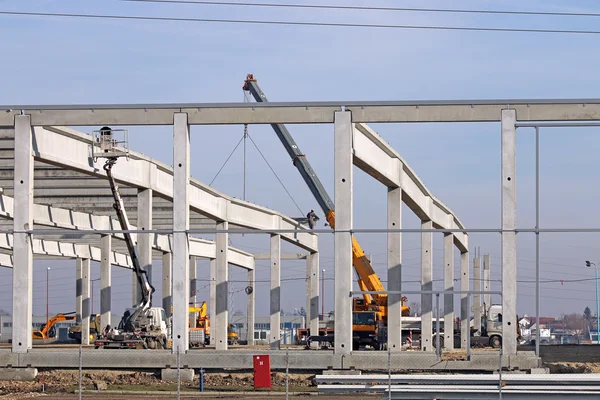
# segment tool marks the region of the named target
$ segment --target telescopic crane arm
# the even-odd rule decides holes
[[[332,229],[335,229],[335,217],[334,204],[314,171],[308,161],[287,129],[284,124],[270,124],[291,158],[294,165],[298,170],[314,196],[326,216],[326,220]],[[352,236],[353,265],[358,277],[358,283],[361,290],[374,291],[386,291],[379,278],[374,271],[370,262],[354,236]],[[257,102],[268,102],[267,98],[258,85],[256,80],[252,74],[248,74],[242,90],[250,92]],[[385,309],[387,306],[387,295],[383,294],[371,296],[365,293],[363,296],[367,304],[371,304],[371,300],[374,300],[375,304]],[[403,307],[403,311],[408,312],[408,308]]]

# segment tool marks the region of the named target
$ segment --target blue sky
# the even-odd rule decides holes
[[[3,80],[0,104],[38,104],[212,102],[243,101],[241,86],[247,73],[254,73],[270,101],[538,98],[575,98],[598,97],[600,82],[597,72],[600,63],[598,35],[583,35],[343,28],[27,17],[0,15],[4,61],[0,65]],[[498,124],[383,124],[372,126],[405,157],[430,190],[459,216],[467,227],[494,228],[500,225],[500,128]],[[391,12],[364,12],[131,3],[115,1],[4,1],[0,1],[0,10],[186,17],[462,26],[541,28],[595,30],[598,18],[551,17]],[[541,146],[541,215],[543,227],[597,227],[599,191],[594,183],[598,178],[597,128],[543,130]],[[593,278],[593,272],[583,266],[584,259],[600,259],[597,234],[550,234],[541,236],[542,279]],[[242,126],[192,127],[192,176],[208,184],[243,134]],[[249,132],[303,210],[318,207],[269,126],[250,126]],[[248,144],[248,200],[294,216],[300,214],[254,148]],[[333,127],[306,125],[289,127],[333,198]],[[518,131],[518,226],[533,227],[535,199],[533,130]],[[587,304],[594,310],[594,281],[543,285],[542,314],[580,313]],[[385,224],[385,188],[360,171],[355,172],[355,226],[383,228]],[[479,9],[600,12],[600,4],[570,1],[453,1],[451,7]],[[131,148],[171,164],[172,130],[168,127],[130,128]],[[52,263],[51,312],[74,310],[74,262]],[[304,265],[300,262],[284,263],[284,311],[304,305],[304,281]],[[242,196],[242,154],[239,148],[213,186],[236,198]],[[518,279],[525,281],[535,276],[534,236],[521,234],[518,240]],[[405,281],[419,280],[419,235],[404,235]],[[491,256],[496,280],[500,276],[500,240],[497,234],[471,234],[469,242]],[[364,250],[373,255],[376,271],[385,279],[385,235],[359,235]],[[329,4],[344,4],[419,7],[449,7],[445,1],[336,1]],[[45,313],[45,263],[35,262],[34,314]],[[114,269],[114,308],[124,307],[129,300],[127,280],[131,272]],[[532,283],[520,282],[518,313],[534,313]],[[333,267],[331,235],[321,235],[321,264],[331,279]],[[233,237],[234,245],[253,251],[267,251],[267,238]],[[257,288],[258,314],[268,315],[268,283],[260,282]],[[442,279],[441,238],[436,236],[434,247],[434,279]],[[231,268],[232,292],[242,290],[245,272]],[[0,296],[0,308],[11,309],[10,284]],[[268,263],[258,263],[258,281],[268,281]],[[232,309],[243,309],[243,292],[234,293]],[[405,227],[418,227],[418,220],[405,209]],[[326,309],[332,309],[332,281],[327,281]],[[208,279],[208,262],[199,263],[199,279]],[[95,310],[99,310],[99,291],[96,285]],[[406,283],[406,288],[417,289],[417,283]],[[0,273],[9,280],[9,269]],[[92,277],[100,276],[96,265]]]

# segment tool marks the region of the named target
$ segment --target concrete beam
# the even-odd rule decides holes
[[[429,291],[433,290],[433,286],[432,282],[433,276],[432,249],[433,249],[432,240],[433,233],[429,232],[421,232],[421,290],[425,291]],[[421,294],[421,301],[422,322],[421,349],[423,351],[430,352],[434,351],[434,345],[432,342],[432,335],[433,331],[432,318],[433,303],[431,294]],[[432,229],[432,221],[421,221],[422,229]]]
[[[225,232],[216,234],[217,255],[215,266],[216,287],[215,294],[215,323],[211,330],[211,337],[215,335],[215,348],[218,350],[227,350],[228,346],[227,338],[228,316],[228,265],[228,254],[226,250],[229,238],[228,233]],[[228,230],[228,222],[222,222],[218,224],[218,230]]]
[[[387,257],[388,263],[387,269],[389,291],[400,291],[402,287],[402,235],[400,232],[388,232],[387,237],[388,241],[387,245],[388,251]],[[390,294],[388,296],[388,348],[394,352],[400,352],[402,347],[402,324],[401,319],[402,309],[401,294]],[[402,227],[402,188],[388,188],[387,203],[387,225],[388,229],[398,229]],[[401,174],[402,166],[400,162],[396,159],[396,168]]]
[[[240,200],[229,197],[204,184],[192,179],[189,188],[189,203],[191,210],[219,221],[227,220],[231,223],[245,228],[266,230],[273,229],[273,216],[279,216],[282,220],[280,228],[294,230],[298,233],[281,234],[283,239],[309,251],[318,251],[317,235],[290,218],[271,210]],[[67,128],[47,127],[48,128],[35,127],[34,134],[37,146],[36,160],[53,164],[105,179],[100,162],[90,163],[88,156],[92,145],[92,137]],[[130,152],[130,160],[126,163],[117,164],[113,169],[113,175],[118,182],[132,187],[152,189],[156,195],[168,199],[173,199],[173,169],[138,153]],[[156,169],[156,179],[150,179],[152,167]]]
[[[332,123],[334,113],[344,107],[354,113],[355,122],[385,123],[390,122],[497,122],[501,111],[508,104],[519,113],[521,121],[539,121],[600,120],[600,99],[589,99],[500,99],[494,100],[426,101],[422,100],[402,101],[301,102],[237,103],[160,104],[122,105],[8,105],[0,106],[0,125],[13,126],[13,119],[22,111],[31,116],[32,124],[38,126],[58,125],[71,126],[97,126],[109,123],[114,126],[149,125],[171,125],[173,113],[188,113],[189,123],[193,125],[245,124]]]
[[[502,181],[501,185],[502,191],[502,232],[501,236],[502,248],[502,274],[503,338],[502,343],[504,354],[515,355],[517,350],[516,329],[516,311],[517,289],[516,279],[517,273],[516,266],[517,262],[516,247],[516,131],[516,111],[512,109],[503,109],[501,115],[501,131]]]
[[[355,143],[353,163],[389,188],[403,188],[402,201],[422,220],[433,220],[433,227],[437,229],[464,229],[463,225],[453,212],[430,192],[413,170],[392,146],[387,143],[378,133],[365,124],[356,124],[354,136]],[[455,242],[460,251],[468,251],[467,233],[455,233],[454,238]]]
[[[248,286],[253,288],[252,293],[248,295],[247,310],[247,330],[246,328],[247,336],[247,345],[251,346],[254,345],[255,309],[255,291],[256,287],[255,280],[255,270],[248,270]]]
[[[174,154],[173,158],[174,170],[172,183],[173,201],[173,266],[172,270],[173,292],[173,351],[186,353],[189,349],[188,322],[189,280],[189,251],[188,236],[186,232],[189,228],[189,211],[190,147],[190,140],[187,114],[183,113],[174,114],[173,141]]]
[[[102,258],[100,267],[101,277],[100,306],[101,317],[100,322],[102,329],[109,325],[113,326],[111,322],[112,318],[112,268],[110,260],[111,247],[112,237],[109,235],[102,235],[101,242],[101,248]]]
[[[454,299],[454,295],[450,294],[444,294],[444,349],[450,350],[454,349],[454,330],[455,326]],[[454,291],[454,238],[452,234],[445,234],[444,239],[444,290],[449,291]]]
[[[14,220],[14,264],[12,280],[12,301],[13,305],[12,338],[12,351],[18,353],[25,353],[32,348],[32,318],[33,272],[32,267],[33,263],[32,238],[30,234],[22,232],[33,228],[33,174],[34,166],[32,133],[30,117],[26,115],[18,115],[14,117],[15,135],[15,150],[14,161],[15,177],[14,181],[15,193]]]
[[[281,253],[281,260],[297,260],[308,259],[308,258],[310,254],[296,253]],[[255,260],[270,260],[272,254],[268,253],[253,253],[252,255]]]
[[[85,345],[89,345],[90,343],[89,337],[90,331],[91,299],[90,298],[90,259],[83,259],[81,262],[81,271],[82,277],[81,281],[82,291],[82,301],[81,320],[82,332],[81,330],[82,344]]]
[[[280,331],[281,311],[281,283],[280,279],[281,273],[281,261],[280,257],[281,251],[281,239],[279,235],[271,235],[270,240],[270,250],[271,254],[270,267],[270,334],[269,338],[270,348],[277,351],[280,347],[281,341]]]
[[[334,266],[335,320],[334,324],[335,334],[335,341],[334,354],[347,355],[352,352],[353,339],[352,332],[352,300],[349,295],[352,290],[352,236],[350,231],[353,225],[353,134],[352,113],[345,111],[335,112],[334,133],[334,175],[336,222],[334,237]]]
[[[467,349],[467,338],[470,333],[470,318],[471,312],[468,299],[468,294],[464,293],[461,296],[461,349]],[[461,265],[460,263],[461,276],[460,283],[461,291],[468,291],[470,287],[469,274],[469,252],[462,252],[460,258]]]

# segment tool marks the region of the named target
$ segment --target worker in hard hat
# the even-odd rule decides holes
[[[311,209],[307,216],[309,227],[310,229],[314,229],[316,223],[319,219],[314,210],[315,209]]]

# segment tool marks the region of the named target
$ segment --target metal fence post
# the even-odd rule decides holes
[[[466,299],[467,317],[466,315],[468,321],[467,326],[466,345],[467,349],[467,361],[470,361],[471,351],[471,325],[470,327],[471,320],[470,316],[471,310],[470,312],[471,307],[470,296],[468,293]]]
[[[286,356],[285,354],[286,362],[286,369],[285,384],[286,396],[286,400],[290,399],[289,398],[289,355],[289,351],[286,347]]]
[[[177,346],[177,399],[179,400],[181,397],[181,386],[180,367],[180,348],[181,347]]]
[[[80,343],[79,350],[79,388],[78,399],[81,400],[82,398],[82,381],[83,377],[82,372],[83,364],[82,347],[82,343]]]
[[[200,378],[199,385],[200,386],[199,388],[200,392],[203,392],[204,390],[204,372],[205,372],[203,368],[201,368],[200,371],[200,375],[199,380]]]
[[[391,400],[392,396],[391,391],[391,349],[389,345],[388,348],[388,399]]]
[[[502,359],[503,353],[502,347],[501,347],[499,352],[500,356],[499,365],[499,399],[502,399],[502,384],[503,386],[502,377],[502,373],[503,363]]]

